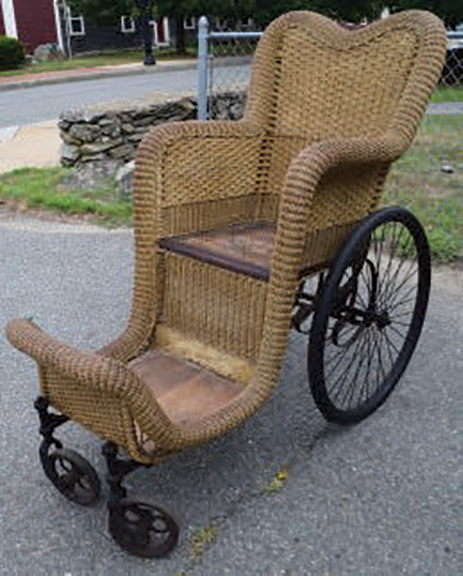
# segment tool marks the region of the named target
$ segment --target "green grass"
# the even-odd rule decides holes
[[[0,199],[27,208],[36,208],[73,215],[92,215],[101,222],[110,225],[126,225],[130,222],[132,210],[131,203],[127,201],[116,200],[116,190],[114,184],[110,183],[106,186],[90,191],[79,189],[67,190],[62,184],[66,171],[59,168],[40,169],[32,168],[23,168],[0,176]]]
[[[426,117],[421,127],[416,141],[408,153],[395,164],[387,184],[384,205],[399,205],[409,208],[419,219],[426,229],[433,257],[441,261],[449,261],[463,257],[463,156],[461,152],[461,135],[463,131],[463,115],[437,115]],[[454,172],[448,175],[440,170],[445,163],[453,167]]]
[[[274,494],[278,492],[282,489],[284,484],[287,479],[288,471],[283,467],[279,472],[275,473],[271,481],[265,484],[261,488],[261,493],[269,495]]]
[[[113,66],[136,63],[142,63],[143,59],[143,53],[140,49],[133,51],[126,51],[110,52],[99,55],[85,56],[62,61],[54,61],[30,64],[17,70],[0,72],[0,77],[5,76],[17,76],[34,73],[51,72],[84,68],[90,68],[106,66]],[[187,48],[187,55],[179,57],[176,55],[174,49],[166,47],[158,49],[155,54],[159,60],[170,59],[185,58],[192,57],[196,55],[195,49]]]
[[[432,95],[431,100],[432,103],[453,102],[463,102],[463,86],[457,86],[453,87],[447,86],[439,86]]]
[[[192,536],[190,543],[190,551],[192,556],[194,560],[199,560],[203,552],[204,548],[212,543],[216,539],[218,535],[218,531],[217,527],[212,524],[207,526],[196,531]]]

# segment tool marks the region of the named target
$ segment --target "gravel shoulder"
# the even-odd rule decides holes
[[[37,378],[34,363],[11,348],[0,333],[1,408],[0,447],[2,452],[0,508],[2,535],[0,542],[0,576],[176,574],[412,574],[463,574],[463,387],[463,271],[444,267],[435,269],[431,301],[423,336],[410,366],[394,394],[382,409],[359,426],[343,430],[327,425],[315,409],[306,380],[304,339],[296,335],[291,339],[277,395],[243,427],[215,443],[183,453],[150,470],[138,470],[128,481],[132,495],[157,501],[174,512],[182,528],[180,545],[167,560],[145,561],[130,557],[119,550],[107,533],[104,498],[93,510],[77,508],[59,495],[44,476],[38,460],[38,422],[31,404],[37,393]],[[124,327],[129,311],[133,268],[132,231],[123,229],[107,230],[92,225],[41,221],[20,216],[0,215],[0,245],[1,327],[12,317],[33,315],[36,321],[59,339],[92,350],[112,340]],[[99,439],[72,423],[58,434],[68,447],[78,449],[104,475]],[[218,534],[197,559],[193,558],[189,542],[194,534],[213,523]],[[288,470],[286,482],[272,495],[263,490],[283,467]]]

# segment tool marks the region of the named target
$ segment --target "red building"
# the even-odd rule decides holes
[[[41,44],[57,42],[58,39],[53,0],[22,0],[14,0],[14,9],[17,32],[17,37],[21,40],[25,47],[27,52],[32,52],[37,46]]]
[[[0,33],[17,38],[23,43],[28,53],[32,53],[38,45],[49,43],[57,43],[65,53],[71,54],[100,51],[105,49],[138,48],[142,46],[141,32],[137,27],[135,22],[128,16],[122,18],[111,26],[100,27],[81,15],[72,13],[66,4],[66,0],[0,0]],[[170,39],[168,22],[165,20],[153,23],[154,42],[158,44],[168,44]]]

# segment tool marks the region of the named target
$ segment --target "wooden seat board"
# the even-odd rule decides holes
[[[268,281],[276,227],[273,223],[263,222],[254,224],[240,225],[200,233],[161,239],[159,243],[161,248],[187,256],[262,280]]]
[[[129,365],[142,379],[172,422],[180,426],[190,425],[224,407],[239,395],[244,388],[230,380],[205,369],[198,365],[188,361],[178,359],[158,350],[150,350],[130,363]]]

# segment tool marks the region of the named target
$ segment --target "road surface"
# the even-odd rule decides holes
[[[131,496],[154,500],[173,511],[181,526],[180,546],[166,559],[147,562],[122,553],[106,532],[105,488],[97,508],[84,509],[70,503],[47,481],[39,464],[38,420],[31,405],[38,391],[35,364],[12,348],[0,334],[0,447],[3,461],[0,470],[0,576],[133,576],[159,574],[262,576],[311,574],[315,576],[452,575],[463,574],[463,383],[463,272],[454,269],[439,268],[434,273],[432,296],[423,335],[409,368],[386,405],[360,425],[345,430],[328,426],[316,411],[307,385],[304,338],[297,336],[289,343],[286,364],[276,396],[241,428],[213,444],[185,452],[153,468],[139,470],[128,479]],[[132,232],[12,218],[0,215],[0,326],[12,317],[33,315],[38,323],[60,340],[93,350],[111,340],[124,327],[129,310],[133,264]],[[98,438],[75,424],[66,424],[57,434],[67,447],[76,449],[92,462],[103,479],[105,472]],[[217,527],[216,536],[197,560],[191,556],[190,538],[212,523]],[[288,471],[286,483],[272,495],[263,489],[284,466]]]
[[[0,92],[0,127],[17,126],[34,123],[57,118],[62,111],[78,106],[95,104],[118,99],[132,99],[146,97],[156,92],[174,93],[197,90],[197,79],[198,73],[196,69],[176,71],[162,71],[122,77],[115,77],[24,88]],[[226,73],[234,80],[238,78],[245,80],[250,70],[249,66],[229,66]]]

